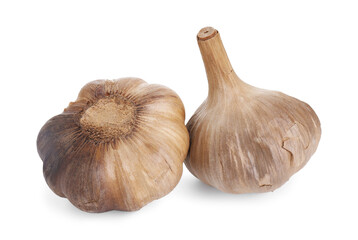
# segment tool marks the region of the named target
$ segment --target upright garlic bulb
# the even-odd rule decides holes
[[[182,175],[182,167],[189,145],[189,136],[184,124],[185,114],[183,105],[176,93],[166,87],[158,85],[150,85],[140,79],[134,78],[125,78],[113,81],[100,80],[91,82],[84,86],[80,92],[76,101],[68,106],[63,113],[52,118],[43,126],[38,136],[37,143],[38,151],[43,163],[44,176],[50,188],[59,196],[66,197],[77,207],[85,211],[94,212],[101,212],[115,209],[131,211],[139,209],[146,204],[167,194],[176,186]]]
[[[233,70],[221,41],[220,34],[214,29],[210,27],[201,30],[197,37],[199,46],[205,66],[209,85],[209,93],[208,97],[191,118],[187,125],[190,136],[190,149],[185,163],[190,172],[204,182],[224,192],[237,193],[261,192],[272,191],[279,187],[304,166],[315,151],[319,143],[321,132],[319,119],[309,105],[299,100],[279,92],[261,89],[248,85],[238,78]]]

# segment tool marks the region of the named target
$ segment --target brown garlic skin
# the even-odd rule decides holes
[[[148,203],[167,194],[176,186],[182,175],[182,167],[189,145],[189,138],[187,130],[184,124],[185,114],[184,107],[178,95],[170,89],[160,85],[150,85],[138,78],[124,78],[115,81],[101,80],[91,82],[84,86],[80,92],[76,101],[70,104],[63,113],[52,118],[42,127],[37,140],[38,153],[43,161],[44,176],[49,187],[59,196],[68,198],[71,203],[82,210],[90,212],[102,212],[112,210],[120,210],[131,211],[139,209]]]
[[[209,27],[201,30],[198,35],[198,42],[205,66],[209,85],[209,93],[208,97],[191,118],[187,124],[190,137],[190,149],[185,163],[190,172],[205,183],[225,192],[232,193],[244,193],[272,191],[284,184],[290,177],[304,166],[316,150],[321,136],[320,122],[316,114],[308,104],[279,92],[260,89],[244,83],[234,72],[225,51],[219,33],[214,29]]]

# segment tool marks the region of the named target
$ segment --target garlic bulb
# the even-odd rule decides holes
[[[52,118],[43,126],[38,136],[37,143],[38,151],[43,163],[44,176],[50,188],[59,196],[68,198],[71,203],[82,210],[90,212],[102,212],[110,210],[123,210],[130,211],[139,209],[146,204],[167,194],[176,186],[181,177],[183,164],[189,145],[189,138],[187,130],[184,124],[185,115],[184,106],[176,93],[166,87],[158,85],[150,85],[138,78],[125,78],[114,81],[100,80],[91,82],[84,86],[80,92],[76,101],[69,104],[63,113]]]
[[[224,49],[219,33],[214,29],[209,27],[201,30],[197,37],[199,46],[205,66],[209,85],[209,92],[208,97],[191,118],[187,124],[190,137],[190,149],[185,163],[190,172],[204,182],[224,192],[235,193],[263,192],[272,191],[287,181],[290,177],[304,166],[315,151],[319,143],[321,132],[319,119],[309,105],[299,100],[279,92],[260,89],[249,85],[240,80],[234,72]]]

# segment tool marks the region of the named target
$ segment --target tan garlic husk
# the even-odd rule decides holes
[[[217,30],[207,26],[198,33],[197,39],[205,66],[209,85],[209,93],[207,98],[197,110],[187,124],[190,136],[190,149],[185,163],[190,172],[204,182],[224,192],[235,193],[266,192],[274,190],[287,181],[290,177],[304,166],[316,150],[321,136],[320,122],[316,114],[308,104],[279,92],[260,89],[244,83],[234,72],[228,58]]]
[[[102,212],[110,210],[122,210],[131,211],[139,209],[146,204],[167,194],[176,186],[182,175],[183,162],[186,156],[189,145],[189,136],[184,123],[185,115],[184,107],[178,95],[168,88],[160,85],[151,85],[138,78],[125,78],[113,81],[103,80],[93,81],[84,86],[80,92],[76,101],[69,104],[63,113],[52,118],[43,126],[38,136],[37,143],[38,151],[43,163],[44,176],[50,188],[59,196],[68,198],[71,203],[82,210],[90,212]]]

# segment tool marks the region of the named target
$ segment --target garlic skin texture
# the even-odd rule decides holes
[[[217,30],[208,27],[201,30],[198,35],[198,42],[205,66],[209,84],[209,93],[208,97],[191,118],[187,124],[190,137],[190,148],[185,164],[191,173],[205,183],[225,192],[234,193],[268,192],[272,191],[284,184],[290,177],[304,166],[316,150],[321,136],[320,122],[316,114],[308,104],[279,92],[260,89],[244,83],[234,72],[229,61]]]
[[[76,101],[69,104],[63,113],[52,118],[41,128],[37,141],[38,152],[43,162],[43,170],[46,181],[50,188],[59,196],[68,198],[71,203],[83,211],[92,212],[103,212],[111,210],[120,210],[131,211],[139,209],[148,203],[169,193],[178,183],[182,174],[183,162],[186,156],[189,145],[189,138],[187,130],[184,124],[185,114],[183,103],[175,92],[166,87],[159,85],[151,85],[138,78],[124,78],[116,81],[99,80],[91,82],[84,86],[80,92]]]

